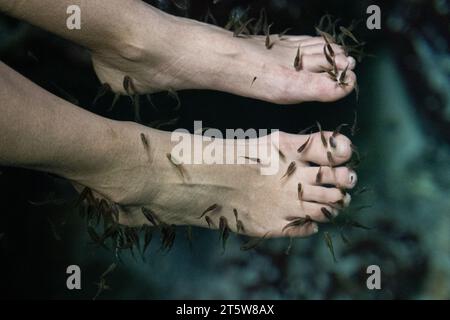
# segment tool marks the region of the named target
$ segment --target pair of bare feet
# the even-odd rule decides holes
[[[257,163],[237,164],[183,165],[190,179],[182,179],[175,165],[167,157],[174,146],[169,133],[151,129],[132,123],[120,123],[112,136],[123,149],[115,164],[95,173],[74,178],[76,183],[89,187],[98,195],[119,204],[121,208],[121,223],[134,226],[148,223],[141,210],[143,206],[152,210],[160,221],[170,224],[218,227],[221,215],[228,220],[230,229],[253,236],[306,236],[317,232],[319,223],[330,220],[324,210],[334,215],[338,214],[339,205],[348,206],[351,197],[344,190],[353,188],[357,180],[355,172],[343,166],[352,156],[351,140],[339,133],[329,142],[333,132],[323,132],[327,144],[318,132],[308,136],[280,133],[279,148],[285,156],[276,175],[261,175]],[[325,71],[331,67],[324,53],[325,40],[321,37],[297,36],[271,37],[275,43],[270,50],[264,46],[265,37],[234,38],[232,33],[216,27],[180,18],[170,18],[174,29],[179,30],[178,39],[170,39],[165,49],[155,49],[154,44],[145,41],[148,31],[144,27],[134,46],[117,53],[98,50],[92,53],[95,70],[102,83],[108,83],[115,92],[126,94],[122,81],[127,76],[132,79],[135,91],[141,94],[164,90],[207,89],[224,91],[239,95],[282,104],[288,104],[309,101],[333,101],[348,95],[354,88],[356,77],[352,71],[356,60],[345,55],[342,47],[332,44],[337,67],[341,73],[347,67],[346,86],[339,86]],[[283,228],[295,217],[311,217],[313,222],[293,228]],[[209,215],[210,223],[199,216],[214,204],[218,205]],[[237,212],[245,230],[237,230],[234,213]],[[296,168],[287,179],[281,179],[293,162]],[[188,136],[193,140],[198,140],[204,148],[208,143],[200,136]],[[300,47],[301,69],[293,67]],[[297,150],[309,139],[307,146],[301,153]],[[142,141],[142,134],[147,139],[148,149]],[[298,192],[301,184],[301,197]]]

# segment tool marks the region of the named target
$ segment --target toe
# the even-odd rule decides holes
[[[305,184],[318,185],[316,186],[325,185],[331,185],[335,186],[339,188],[352,189],[356,185],[357,181],[357,176],[355,172],[351,170],[346,167],[331,168],[327,166],[317,167],[302,168],[301,173],[302,180]],[[318,180],[318,176],[320,177]]]
[[[304,143],[298,145],[296,149],[299,156],[299,160],[307,162],[311,162],[320,165],[334,166],[345,163],[350,159],[352,154],[351,141],[344,135],[340,134],[335,137],[332,137],[333,132],[323,131],[322,133],[318,132],[311,134],[307,145],[303,146],[309,136],[300,136],[303,138],[297,140]]]
[[[324,54],[316,54],[306,55],[302,57],[302,62],[305,69],[311,72],[323,72],[327,70],[331,70],[333,68],[327,60]],[[347,65],[350,70],[350,62],[348,58],[343,54],[335,54],[335,62],[338,69],[341,70],[346,69]]]
[[[290,223],[290,221],[284,220],[280,225],[279,232],[278,230],[275,234],[274,232],[274,236],[279,237],[305,237],[310,236],[318,232],[319,228],[317,224],[318,223],[312,222],[307,223],[304,225],[300,226],[286,227],[286,225]]]
[[[349,204],[350,200],[349,196],[347,194],[336,188],[330,188],[319,186],[310,185],[306,185],[303,189],[301,199],[305,201],[318,203],[325,204],[337,205],[337,207],[340,205],[344,206]]]
[[[305,54],[324,54],[324,48],[325,44],[321,43],[321,44],[301,46],[301,51]],[[337,54],[344,54],[345,56],[345,52],[344,48],[336,44],[331,44],[332,48],[336,55]]]
[[[351,93],[354,88],[356,81],[356,75],[351,71],[347,71],[346,76],[345,85],[340,85],[330,77],[327,73],[313,73],[307,88],[306,93],[309,99],[311,100],[323,102],[330,102],[338,100],[346,96]]]
[[[338,209],[330,205],[322,204],[319,203],[307,202],[306,201],[301,203],[301,207],[304,212],[305,215],[309,215],[314,221],[323,223],[330,222],[330,218],[332,219],[338,215]]]

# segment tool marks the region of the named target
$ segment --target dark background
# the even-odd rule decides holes
[[[195,228],[193,249],[189,249],[181,228],[173,251],[162,255],[154,245],[145,262],[128,258],[107,278],[112,288],[99,297],[123,299],[173,298],[367,299],[450,299],[450,202],[448,195],[450,184],[450,56],[449,52],[450,8],[448,1],[296,1],[292,0],[232,1],[224,0],[215,5],[210,1],[193,1],[187,12],[178,9],[169,1],[155,1],[155,5],[172,13],[202,20],[208,7],[223,27],[231,12],[242,12],[249,7],[248,16],[257,18],[260,8],[265,7],[275,33],[292,26],[291,34],[313,34],[320,17],[327,13],[339,18],[345,27],[353,20],[362,20],[354,34],[367,42],[366,51],[372,55],[356,65],[361,97],[357,103],[354,94],[338,102],[328,104],[306,103],[296,106],[279,106],[217,92],[195,91],[179,92],[182,105],[180,113],[171,112],[174,102],[163,92],[152,97],[160,112],[147,105],[143,108],[143,121],[148,124],[155,120],[180,117],[176,126],[192,130],[193,121],[202,119],[204,127],[227,128],[278,128],[283,131],[295,133],[319,120],[326,129],[334,129],[339,123],[352,121],[354,109],[358,114],[360,131],[353,139],[365,158],[358,172],[360,185],[371,187],[371,191],[355,199],[355,204],[373,206],[359,213],[359,221],[374,228],[369,231],[359,230],[349,231],[350,245],[343,245],[337,232],[333,235],[339,263],[333,262],[320,235],[295,241],[291,256],[283,254],[289,240],[270,240],[255,252],[239,252],[240,239],[232,238],[223,256],[215,232]],[[112,253],[88,244],[84,225],[72,204],[76,194],[66,181],[46,174],[13,168],[0,168],[0,260],[0,295],[4,298],[63,299],[90,299],[95,295],[98,278],[114,259]],[[113,96],[108,94],[95,107],[92,102],[100,85],[92,68],[88,52],[51,34],[2,15],[0,19],[0,56],[2,61],[52,93],[104,116],[122,120],[133,120],[133,111],[128,98],[122,98],[112,112],[108,112]],[[81,265],[82,273],[82,291],[66,290],[66,267],[71,264]],[[369,4],[379,4],[382,15],[382,30],[371,31],[365,27],[366,9]],[[371,291],[366,288],[366,267],[372,264],[379,265],[382,271],[382,290]],[[64,198],[68,201],[36,206],[30,202]]]

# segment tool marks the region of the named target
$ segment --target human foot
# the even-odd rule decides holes
[[[324,132],[326,147],[320,134],[298,135],[279,133],[279,148],[270,148],[275,140],[261,138],[253,140],[213,140],[219,145],[230,146],[243,145],[247,147],[253,145],[278,153],[278,149],[284,154],[274,175],[261,175],[260,169],[271,160],[272,153],[262,154],[257,157],[248,157],[245,164],[180,164],[180,158],[172,152],[176,144],[171,141],[171,134],[127,122],[118,133],[123,149],[122,156],[117,157],[117,164],[88,176],[79,176],[72,180],[92,189],[98,197],[104,197],[120,206],[120,223],[132,226],[151,224],[141,211],[145,207],[160,223],[218,228],[220,219],[225,218],[230,229],[247,235],[260,237],[307,236],[317,232],[318,222],[329,222],[330,215],[336,215],[341,207],[349,204],[350,196],[344,191],[355,186],[357,178],[355,173],[342,165],[351,158],[352,151],[349,139],[339,134],[332,138],[332,132]],[[185,140],[201,146],[203,152],[212,145],[210,139],[198,135],[180,134]],[[286,227],[291,221],[309,219],[299,226]],[[232,160],[236,163],[238,157],[235,152]],[[218,157],[226,158],[226,151]],[[299,146],[305,146],[299,152]]]
[[[157,15],[164,25],[163,31],[155,36],[154,32],[161,32],[141,23],[130,34],[132,44],[116,53],[103,49],[93,51],[92,55],[94,67],[101,82],[109,84],[113,91],[123,94],[130,94],[131,89],[124,90],[124,79],[127,75],[133,82],[133,93],[144,94],[167,90],[200,89],[212,89],[281,104],[291,104],[309,101],[332,101],[342,98],[350,93],[355,86],[356,76],[351,70],[355,67],[355,60],[351,57],[347,57],[340,46],[332,44],[335,54],[335,61],[339,74],[348,66],[346,74],[346,85],[339,85],[324,71],[332,68],[324,53],[325,40],[321,37],[297,36],[283,36],[281,40],[277,35],[271,35],[272,45],[270,51],[265,45],[266,38],[261,36],[245,37],[234,37],[232,32],[213,26],[192,20],[170,16],[149,6],[141,12],[143,21],[151,15]],[[299,59],[295,59],[299,50]]]

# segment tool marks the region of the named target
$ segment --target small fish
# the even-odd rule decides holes
[[[242,231],[243,232],[245,232],[245,229],[243,224],[241,220],[240,221],[238,217],[238,213],[237,209],[233,209],[233,212],[235,217],[236,225],[236,229],[238,233]]]
[[[233,208],[233,213],[235,217],[236,223],[238,220],[238,213],[237,209]]]
[[[346,86],[349,84],[345,82],[347,72],[349,65],[347,64],[346,68],[342,71],[338,79],[338,84],[341,86]]]
[[[315,28],[317,35],[321,36],[326,39],[327,42],[334,43],[335,41],[335,37],[329,32],[332,32],[333,26],[341,19],[337,19],[333,22],[329,19],[327,28],[321,29]]]
[[[100,98],[104,96],[107,93],[111,91],[111,86],[107,83],[103,83],[101,87],[99,89],[92,103],[93,106],[95,106]]]
[[[30,200],[28,201],[31,205],[36,206],[56,205],[55,206],[63,205],[68,201],[64,199],[60,199],[54,198],[55,199],[50,198],[49,199],[40,201],[34,201]]]
[[[328,63],[332,66],[334,66],[334,61],[330,54],[327,51],[327,46],[325,45],[323,49],[324,53],[325,56]]]
[[[171,0],[175,7],[179,9],[179,10],[186,11],[189,9],[190,4],[188,0]]]
[[[322,16],[320,20],[316,30],[318,29],[321,30],[329,30],[330,28],[333,24],[332,20],[333,16],[329,14],[326,14]]]
[[[27,56],[33,60],[38,63],[39,62],[39,58],[31,51],[27,51]]]
[[[271,42],[270,35],[270,29],[272,25],[271,23],[270,25],[268,25],[265,31],[266,37],[265,43],[265,47],[269,50],[273,47],[274,43]]]
[[[161,229],[161,250],[169,251],[172,247],[174,243],[175,237],[175,226],[173,225],[163,224],[163,225]]]
[[[227,219],[223,216],[221,216],[219,220],[219,223],[220,237],[222,240],[222,244],[223,252],[225,252],[226,244],[226,242],[229,236],[229,229]]]
[[[312,125],[298,132],[298,134],[305,134],[307,132],[311,131],[311,128],[312,130],[315,126],[316,125]]]
[[[313,222],[312,218],[308,215],[305,215],[305,217],[294,217],[296,218],[291,217],[289,218],[293,220],[287,224],[283,227],[282,231],[283,233],[286,229],[294,227],[300,227],[304,226],[309,223]]]
[[[149,126],[158,129],[168,127],[172,127],[176,125],[179,120],[179,117],[177,117],[172,119],[166,120],[156,120],[149,123]]]
[[[114,108],[120,98],[120,94],[116,93],[114,96],[111,106],[108,110],[108,112],[111,112]]]
[[[117,224],[109,226],[106,230],[105,228],[105,230],[101,237],[101,241],[103,242],[110,238],[111,238],[115,237],[117,232],[118,232],[118,226]]]
[[[145,150],[148,152],[149,152],[149,150],[150,146],[147,138],[145,134],[143,133],[140,134],[141,141],[143,145]]]
[[[212,228],[210,227],[215,225],[214,224],[212,220],[209,216],[205,216],[205,219],[207,223],[209,228]]]
[[[190,248],[192,248],[193,241],[193,237],[192,226],[187,226],[186,233],[187,238],[189,245]]]
[[[297,150],[298,154],[299,153],[303,152],[308,145],[308,144],[310,140],[311,136],[310,134],[308,138]]]
[[[327,37],[324,37],[324,39],[326,43],[326,48],[328,52],[328,53],[333,60],[334,60],[335,57],[335,53],[330,43],[332,41],[329,41]]]
[[[334,139],[338,134],[339,136],[341,129],[342,131],[343,126],[344,127],[349,125],[345,123],[341,123],[343,124],[338,125],[338,127],[333,131],[332,136]]]
[[[261,160],[258,158],[256,158],[245,156],[242,157],[248,160],[253,161],[259,164],[261,163]]]
[[[217,210],[221,208],[218,204],[214,204],[210,206],[200,215],[199,219],[203,217],[206,214],[213,211]]]
[[[117,266],[116,263],[112,263],[112,264],[108,266],[108,267],[101,276],[101,278],[104,278],[109,274],[115,270]]]
[[[238,220],[236,224],[236,228],[238,233],[245,233],[245,228],[241,220]]]
[[[106,290],[110,290],[112,288],[106,283],[106,279],[104,278],[100,278],[100,281],[97,283],[93,283],[97,285],[98,289],[95,296],[94,296],[92,300],[96,300],[101,293]]]
[[[235,17],[232,15],[230,15],[229,19],[225,26],[224,25],[224,29],[229,30],[233,27],[236,23]]]
[[[319,122],[316,122],[316,124],[320,133],[321,140],[324,147],[327,148],[328,146],[327,141],[324,134],[322,130],[322,128]]]
[[[94,197],[90,188],[87,187],[86,186],[80,194],[76,202],[75,203],[75,207],[79,206],[84,200],[87,200],[87,202],[93,204],[91,203],[96,201],[94,201]]]
[[[346,28],[342,26],[339,27],[339,28],[342,33],[353,40],[354,42],[358,44],[360,43],[350,30],[349,30]]]
[[[295,172],[297,168],[296,163],[295,161],[292,161],[289,165],[287,169],[285,174],[279,179],[281,179],[286,178],[284,177],[288,178]]]
[[[321,169],[322,167],[320,166],[316,175],[316,184],[320,184],[322,180],[322,174]]]
[[[278,38],[281,40],[285,39],[283,38],[286,34],[286,33],[292,29],[293,28],[286,28],[286,29],[282,31],[282,32],[278,34]]]
[[[218,25],[216,18],[214,17],[209,7],[208,7],[203,21],[206,23],[212,22],[211,23],[211,24],[216,25]]]
[[[267,232],[263,237],[259,238],[251,238],[245,243],[241,245],[240,250],[245,251],[247,251],[255,248],[261,244],[266,238],[269,233]]]
[[[252,81],[251,84],[252,87],[253,85],[257,79],[257,77],[255,76]]]
[[[326,71],[330,78],[332,80],[336,82],[338,81],[338,79],[336,73],[333,71],[328,70]]]
[[[47,220],[49,224],[52,231],[53,236],[55,240],[60,241],[61,241],[61,237],[58,232],[56,227],[52,220],[48,217],[47,216]]]
[[[132,79],[127,75],[125,75],[123,81],[123,87],[128,96],[132,97],[134,93],[134,90],[132,90],[133,84]]]
[[[333,215],[327,208],[323,207],[322,206],[321,211],[323,214],[329,221],[333,220]]]
[[[334,262],[336,263],[337,261],[334,250],[332,239],[329,233],[328,232],[324,232],[324,239],[327,246],[332,256]]]
[[[301,183],[298,183],[298,198],[301,202],[302,201],[303,195],[303,188]]]
[[[317,34],[318,35],[323,37],[327,44],[332,43],[330,42],[335,42],[333,36],[326,32],[321,30],[320,29],[316,27],[315,29]]]
[[[128,241],[133,245],[131,246],[135,245],[138,249],[139,252],[140,250],[140,244],[139,237],[137,233],[135,228],[131,227],[126,227],[125,230],[125,235],[128,239]],[[132,252],[133,252],[133,250],[129,250]]]
[[[284,163],[286,159],[286,157],[283,152],[279,149],[273,144],[273,146],[278,152],[279,156]]]
[[[159,112],[159,110],[153,102],[153,100],[151,94],[147,94],[145,95],[147,100],[150,104],[154,110],[155,112]]]
[[[115,270],[116,266],[115,262],[114,264],[113,262],[102,275],[101,275],[98,283],[93,283],[97,285],[98,289],[96,294],[93,298],[93,300],[96,300],[101,293],[106,290],[110,290],[112,288],[107,284],[106,280],[106,276],[110,273]]]
[[[325,14],[320,18],[319,23],[316,28],[318,30],[320,30],[325,29],[325,25],[330,25],[331,23],[331,15],[329,14]],[[327,19],[328,21],[326,21]],[[327,24],[325,23],[327,22]]]
[[[119,219],[119,205],[118,205],[114,203],[111,206],[112,215],[114,219],[114,222],[118,223]]]
[[[99,210],[101,214],[106,215],[110,212],[109,204],[108,203],[105,199],[101,199],[99,203]]]
[[[152,225],[156,227],[159,225],[158,220],[158,219],[154,213],[154,212],[147,208],[143,207],[142,206],[141,210],[144,216]]]
[[[294,61],[294,67],[296,71],[300,71],[302,68],[302,56],[300,48],[300,46],[298,46],[298,48]]]
[[[176,105],[173,109],[175,111],[179,110],[181,106],[181,101],[177,92],[173,89],[170,88],[166,91],[168,91],[168,95],[175,100],[177,104]]]
[[[256,22],[252,29],[254,35],[258,35],[261,31],[263,29],[263,25],[264,21],[267,21],[266,11],[263,7],[260,11],[258,20]]]
[[[364,193],[371,190],[370,189],[370,188],[364,186],[362,187],[361,187],[355,190],[353,194],[354,195],[359,195]]]

